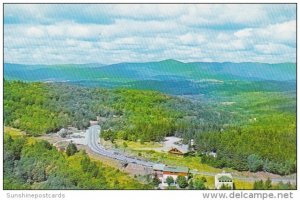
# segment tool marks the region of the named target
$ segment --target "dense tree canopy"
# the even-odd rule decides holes
[[[265,180],[267,181],[259,180],[261,181],[255,181],[253,185],[253,189],[256,190],[267,190],[271,189],[282,190],[292,190],[296,189],[296,186],[291,184],[291,183],[288,182],[288,183],[279,182],[278,184],[272,184],[271,180],[269,179]]]
[[[85,88],[63,84],[27,83],[16,81],[5,81],[4,104],[4,111],[5,125],[12,126],[24,130],[29,134],[34,135],[39,135],[58,130],[69,125],[74,126],[80,129],[87,128],[90,120],[96,120],[97,116],[102,118],[101,123],[103,131],[102,136],[106,139],[113,140],[118,137],[126,140],[157,141],[161,141],[166,136],[176,134],[180,136],[185,135],[192,135],[195,131],[218,130],[229,118],[225,113],[217,114],[208,105],[204,106],[199,103],[192,103],[191,101],[164,95],[158,92],[150,91],[143,91],[128,89],[117,89],[113,90],[105,89]]]
[[[119,182],[118,187],[121,189],[138,189],[150,188],[146,185],[143,185],[134,180],[126,175],[111,168],[103,166],[102,164],[91,161],[85,152],[80,152],[68,157],[58,151],[48,142],[44,141],[28,139],[23,136],[12,138],[10,134],[6,132],[4,136],[4,185],[5,189],[110,189],[115,188],[114,185],[115,181],[124,179],[127,182]]]
[[[88,88],[64,84],[36,83],[25,83],[18,81],[4,81],[4,124],[20,129],[31,135],[39,135],[60,130],[62,127],[72,126],[82,129],[88,128],[90,120],[98,120],[102,129],[102,137],[113,142],[118,138],[126,140],[145,142],[150,141],[162,141],[164,137],[173,135],[183,137],[185,143],[189,143],[190,139],[194,139],[194,148],[202,156],[201,161],[216,167],[230,167],[238,170],[265,171],[284,175],[296,172],[296,127],[295,94],[291,92],[283,92],[223,91],[215,91],[225,93],[222,99],[211,101],[205,101],[201,99],[197,101],[165,95],[158,92],[128,89],[110,89]],[[209,152],[216,152],[217,157],[209,156]]]
[[[289,97],[283,94],[277,94],[270,93],[269,96],[255,93],[256,102],[247,94],[245,94],[241,104],[231,108],[231,112],[239,112],[247,121],[234,125],[228,126],[226,130],[211,132],[200,133],[196,134],[196,144],[199,152],[204,153],[202,157],[202,162],[208,163],[216,167],[230,167],[239,170],[249,170],[254,172],[259,171],[265,171],[284,175],[296,172],[296,116],[295,111],[286,108],[290,106],[293,101],[293,96]],[[212,151],[218,153],[215,158],[206,154]]]

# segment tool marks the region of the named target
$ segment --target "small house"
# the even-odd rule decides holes
[[[176,186],[176,180],[178,176],[183,176],[187,179],[188,178],[189,168],[187,167],[171,166],[165,166],[163,172],[162,186],[166,187],[168,186],[167,182],[167,178],[170,176],[174,179],[174,183]]]
[[[168,152],[172,154],[180,155],[184,155],[188,153],[189,152],[188,147],[188,145],[180,145],[182,146],[171,147]]]
[[[163,188],[168,186],[167,179],[168,177],[172,177],[174,180],[173,186],[174,185],[178,184],[176,182],[178,176],[183,176],[187,179],[188,179],[189,169],[188,167],[172,166],[170,166],[162,164],[155,164],[153,167],[153,177],[157,176],[156,177],[161,181],[160,187]]]

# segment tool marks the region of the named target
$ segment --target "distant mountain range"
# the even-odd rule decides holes
[[[153,89],[172,94],[196,94],[205,93],[213,89],[222,90],[223,86],[227,84],[233,84],[233,82],[240,82],[239,86],[255,82],[257,89],[263,87],[282,89],[295,88],[296,72],[296,64],[292,63],[269,64],[261,63],[252,63],[248,62],[242,63],[236,63],[226,62],[222,63],[212,62],[199,62],[185,63],[170,59],[157,62],[135,63],[123,63],[108,65],[94,63],[90,64],[45,65],[29,65],[4,63],[4,79],[15,80],[53,82],[67,82],[87,86],[96,86],[112,88],[117,87],[123,87],[147,89]]]

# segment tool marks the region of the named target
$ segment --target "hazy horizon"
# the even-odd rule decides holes
[[[90,63],[61,63],[51,64],[35,63],[29,64],[31,63],[20,63],[4,62],[4,64],[8,64],[27,65],[33,65],[31,66],[38,65],[52,66],[57,65],[95,65],[95,64],[104,66],[115,65],[123,63],[132,63],[136,64],[141,63],[152,63],[170,61],[175,61],[186,64],[193,63],[232,63],[236,64],[243,63],[250,63],[269,64],[271,65],[276,64],[296,64],[296,62],[281,62],[275,63],[257,62],[248,61],[234,62],[228,61],[218,62],[210,61],[212,62],[206,61],[196,61],[186,62],[174,59],[165,59],[161,60],[146,61],[136,62],[126,62],[108,63],[102,63],[98,62]]]

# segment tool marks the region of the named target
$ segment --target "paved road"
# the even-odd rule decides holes
[[[119,153],[119,152],[112,150],[108,150],[103,147],[99,142],[99,136],[101,131],[101,127],[98,125],[94,125],[90,127],[89,127],[87,131],[86,132],[86,141],[89,148],[94,152],[103,156],[115,159],[127,163],[131,163],[140,165],[148,167],[152,167],[155,163],[138,159],[139,158],[130,157]]]
[[[101,131],[101,127],[98,125],[94,125],[90,127],[89,127],[87,131],[86,132],[86,141],[89,148],[94,152],[103,156],[122,161],[123,162],[136,164],[148,167],[152,167],[156,163],[138,159],[124,155],[116,151],[112,150],[108,150],[103,147],[99,142],[99,136]],[[296,183],[296,176],[294,177],[289,177],[271,178],[272,182],[277,182],[277,183],[281,181],[283,182],[287,182]],[[249,177],[237,176],[233,174],[233,178],[246,181],[258,181],[262,179],[254,177]],[[191,173],[209,176],[215,176],[215,174],[216,173],[195,171]]]

